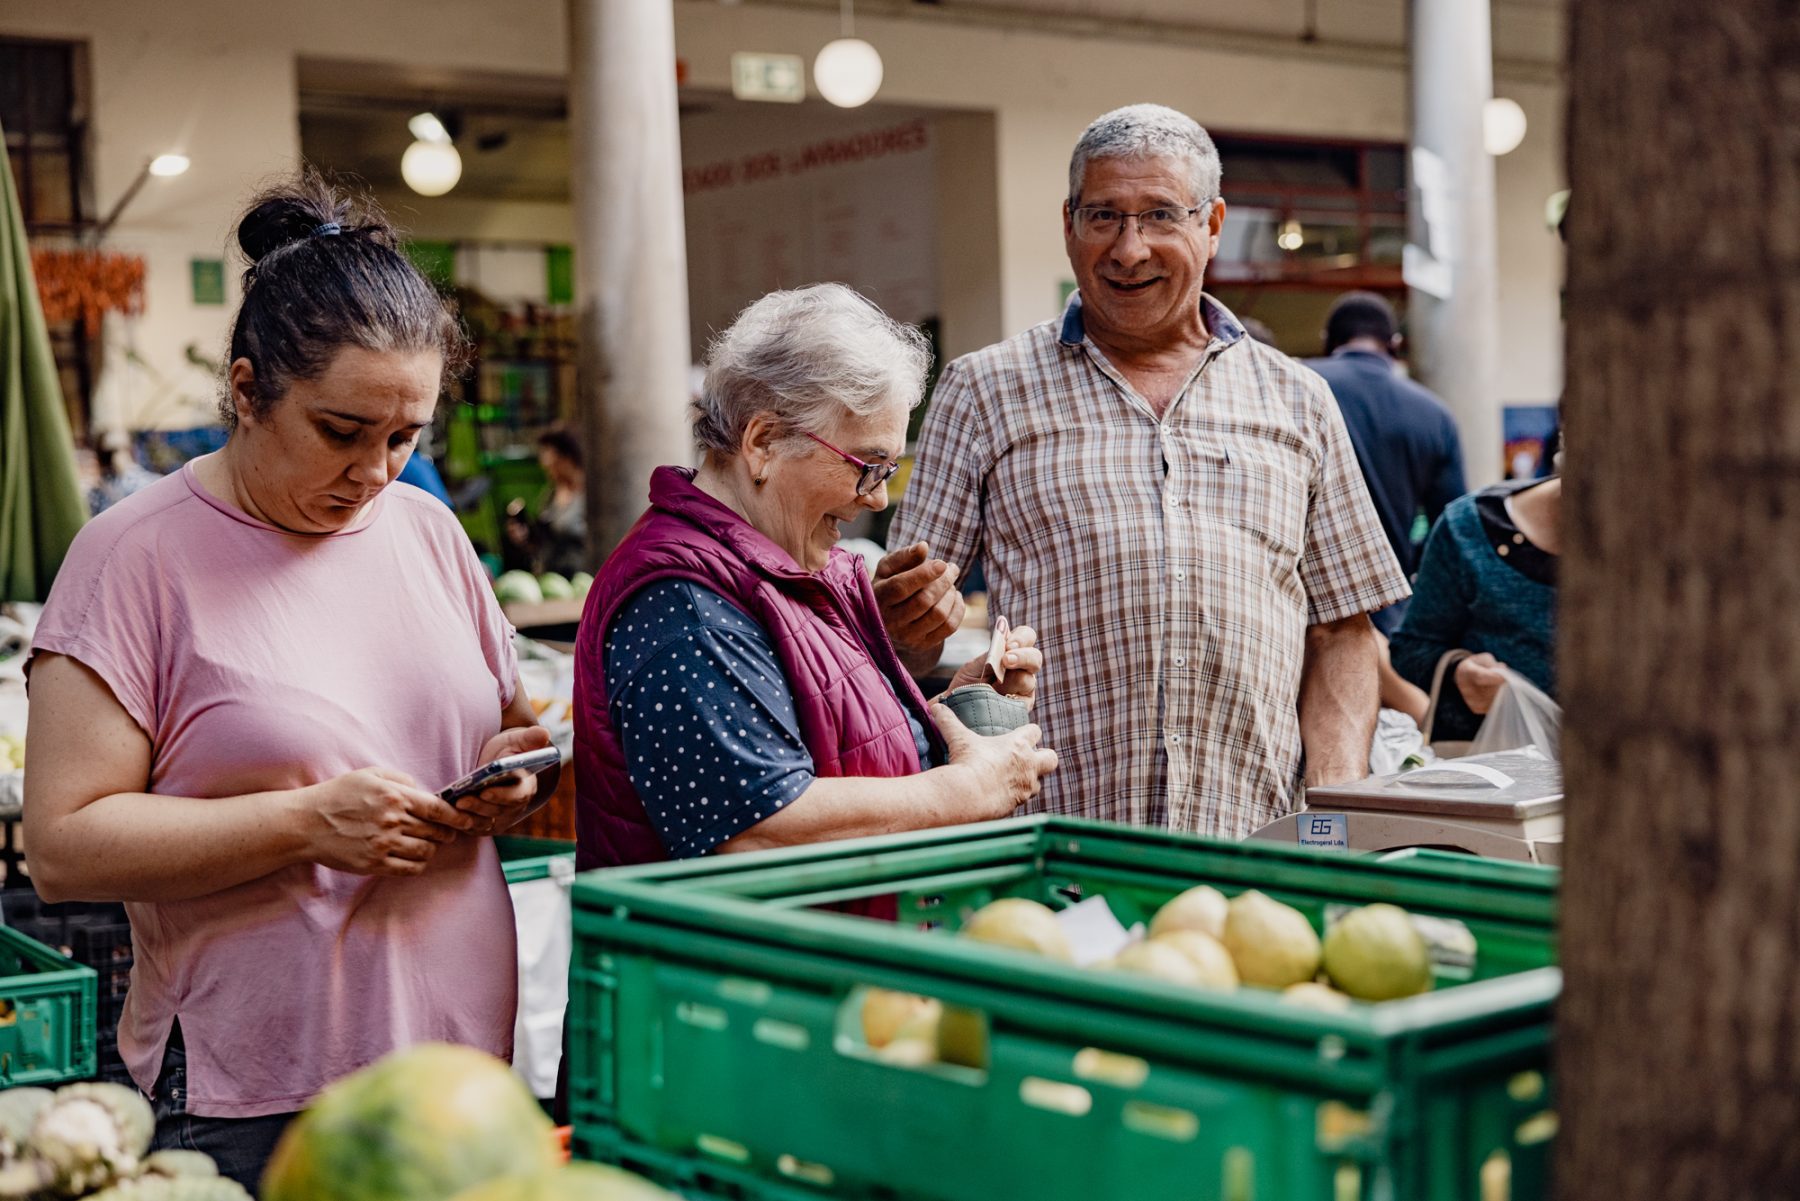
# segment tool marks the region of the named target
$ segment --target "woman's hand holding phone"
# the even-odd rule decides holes
[[[290,794],[308,829],[308,858],[322,866],[361,875],[412,876],[423,872],[440,845],[451,841],[460,833],[472,833],[484,819],[460,812],[449,802],[418,787],[413,778],[401,772],[377,768],[350,772]]]
[[[539,777],[535,772],[521,776],[515,772],[476,793],[457,798],[453,803],[458,811],[475,818],[475,824],[468,832],[478,836],[486,836],[507,828],[522,818],[537,797]],[[529,725],[503,729],[485,744],[479,762],[482,766],[502,757],[549,747],[551,743],[550,733],[541,726]]]

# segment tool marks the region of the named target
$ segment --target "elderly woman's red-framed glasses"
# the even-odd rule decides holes
[[[845,452],[813,434],[805,433],[807,437],[836,454],[846,462],[857,467],[860,472],[856,493],[858,497],[867,496],[890,480],[900,467],[899,461],[871,463]]]

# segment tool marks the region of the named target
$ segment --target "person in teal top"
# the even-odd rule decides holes
[[[1554,633],[1557,568],[1560,545],[1560,476],[1541,480],[1505,483],[1465,496],[1448,506],[1427,539],[1410,606],[1391,642],[1391,663],[1403,678],[1428,691],[1439,660],[1451,651],[1466,651],[1442,686],[1432,732],[1433,740],[1471,740],[1504,682],[1498,668],[1509,667],[1555,697]]]

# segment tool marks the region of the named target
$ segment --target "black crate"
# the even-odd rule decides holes
[[[133,957],[130,927],[123,904],[115,902],[86,902],[44,903],[31,887],[0,889],[0,922],[98,972],[96,1010],[97,1079],[131,1084],[117,1048],[117,1029],[130,979]]]
[[[117,902],[70,902],[47,904],[40,899],[34,889],[26,887],[0,889],[0,922],[40,942],[71,953],[76,930],[130,929],[123,905]]]

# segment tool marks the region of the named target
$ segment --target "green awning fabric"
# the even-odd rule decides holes
[[[31,265],[20,202],[9,161],[0,156],[0,392],[0,600],[42,601],[55,573],[87,514],[79,484],[67,415]]]

